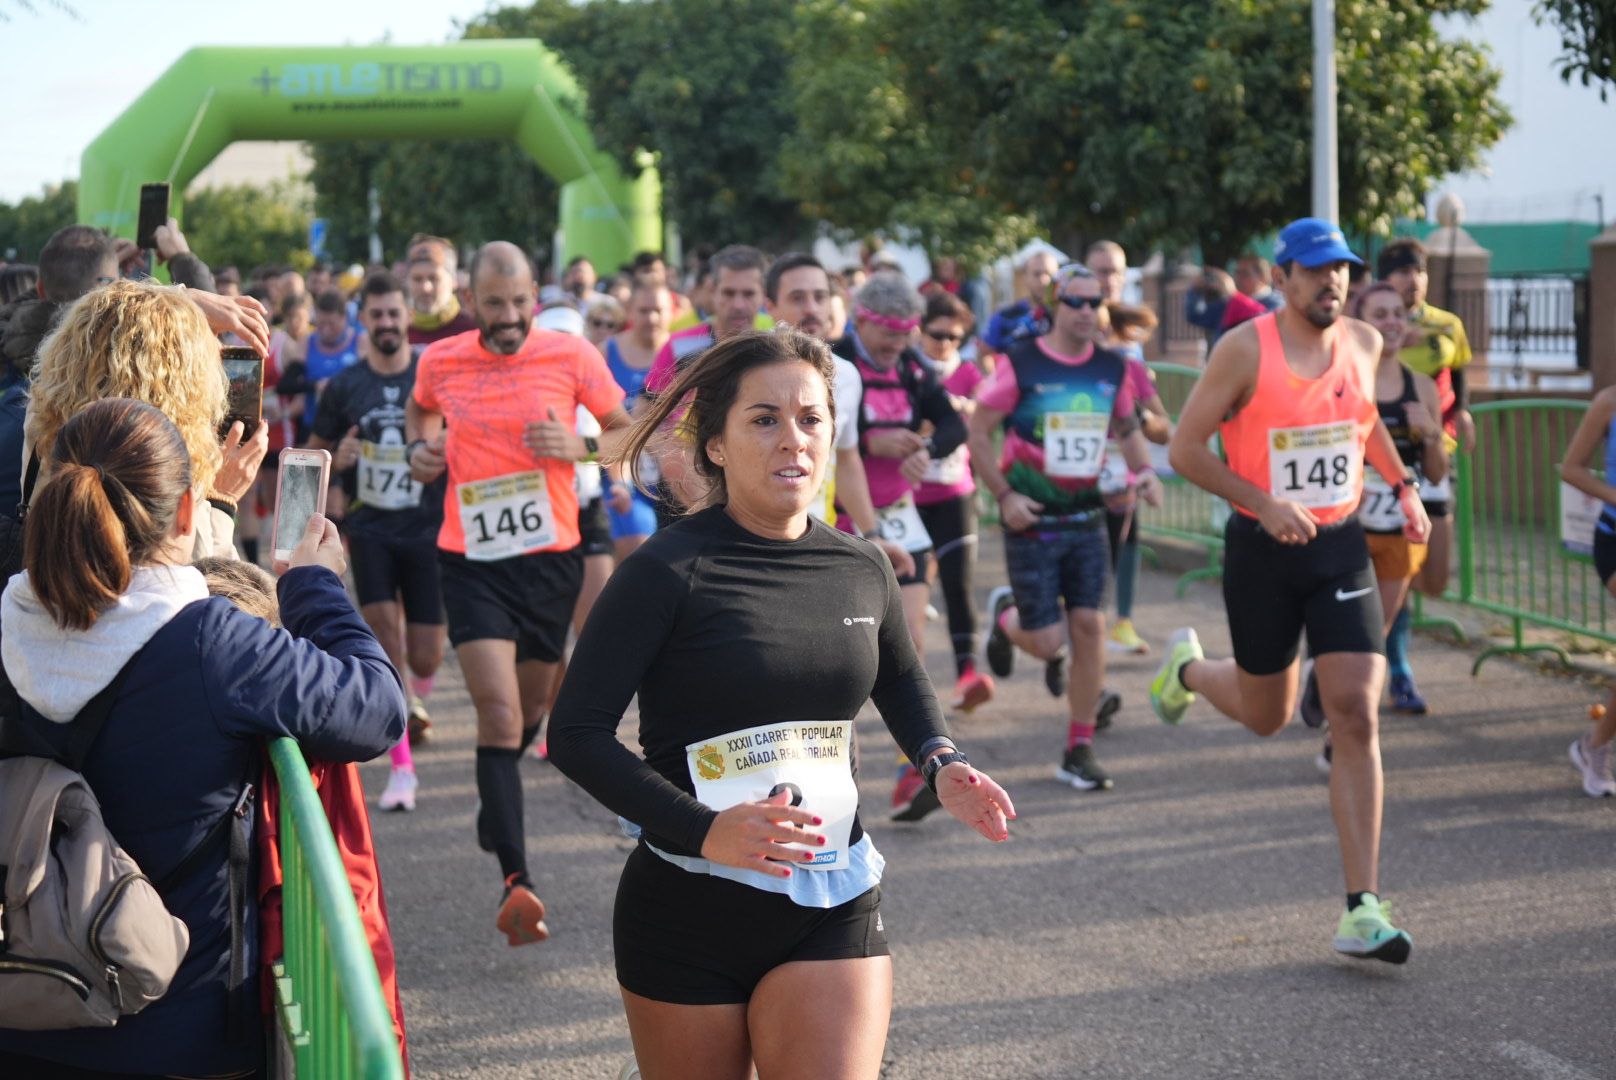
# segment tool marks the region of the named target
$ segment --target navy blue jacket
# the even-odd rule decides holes
[[[369,760],[389,749],[405,731],[406,704],[399,678],[373,634],[355,611],[336,575],[320,567],[291,569],[279,582],[282,631],[216,597],[191,603],[156,633],[133,660],[101,736],[82,770],[101,805],[110,832],[153,880],[160,880],[197,846],[262,770],[265,738],[291,735],[309,757],[335,761]],[[190,930],[190,949],[167,995],[113,1028],[46,1032],[0,1031],[0,1050],[84,1068],[151,1074],[211,1075],[262,1067],[260,1026],[235,1042],[228,1038],[230,933],[226,844],[220,843],[194,872],[163,895],[166,905]],[[247,1015],[257,1017],[257,909],[253,903],[247,920]],[[247,894],[256,898],[256,865]]]

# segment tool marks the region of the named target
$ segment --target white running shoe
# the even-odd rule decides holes
[[[1574,740],[1569,749],[1570,758],[1581,774],[1583,789],[1588,796],[1597,798],[1616,796],[1616,781],[1612,769],[1612,747],[1610,743],[1597,748],[1590,747],[1586,734]]]
[[[388,783],[378,802],[378,809],[385,811],[411,811],[415,810],[418,779],[413,770],[393,768]]]

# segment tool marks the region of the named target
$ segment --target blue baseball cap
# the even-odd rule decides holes
[[[1281,264],[1293,261],[1310,268],[1341,261],[1362,265],[1362,260],[1350,250],[1340,229],[1332,223],[1316,217],[1295,220],[1280,232],[1274,246],[1274,263]]]

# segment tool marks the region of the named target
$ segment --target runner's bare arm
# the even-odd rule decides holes
[[[1161,504],[1162,491],[1161,482],[1151,466],[1148,442],[1142,427],[1136,424],[1119,439],[1119,446],[1130,471],[1136,474],[1143,473],[1145,478],[1138,484],[1138,493],[1148,505],[1157,506]]]
[[[1170,444],[1169,460],[1175,471],[1197,486],[1258,514],[1271,497],[1264,491],[1236,475],[1208,446],[1223,420],[1248,404],[1256,387],[1259,364],[1259,347],[1255,329],[1249,322],[1225,334],[1213,348],[1202,376],[1196,383],[1182,411]]]
[[[876,534],[878,529],[878,520],[869,490],[867,476],[858,449],[852,447],[836,450],[835,499],[849,515],[861,535]],[[883,551],[899,576],[912,576],[915,569],[912,555],[897,544],[872,535],[872,542]]]
[[[599,439],[600,457],[611,457],[626,437],[631,423],[630,415],[620,405],[603,416],[596,417],[602,428],[602,433]]]
[[[417,482],[425,484],[434,481],[446,469],[444,418],[441,413],[422,407],[412,394],[406,402],[405,445],[416,447],[410,455],[411,475]],[[418,441],[423,441],[425,445],[414,446]]]
[[[1004,421],[1006,414],[993,409],[980,401],[969,420],[967,444],[970,449],[971,462],[981,483],[998,501],[1002,523],[1008,530],[1017,531],[1031,527],[1044,507],[1042,503],[1012,489],[998,466],[993,447],[993,434]]]
[[[979,401],[969,419],[967,440],[972,467],[983,486],[997,499],[1010,490],[1008,484],[999,468],[994,452],[993,435],[1003,422],[1006,414],[991,408]]]
[[[414,397],[409,396],[406,406],[406,444],[422,439],[432,443],[442,432],[444,427],[444,418],[441,413],[422,407]]]
[[[1610,387],[1598,392],[1573,435],[1559,468],[1560,478],[1584,493],[1607,503],[1616,504],[1616,484],[1599,477],[1589,468],[1588,463],[1598,447],[1607,437],[1612,420],[1616,415],[1616,387]]]

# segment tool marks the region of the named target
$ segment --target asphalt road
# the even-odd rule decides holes
[[[1329,944],[1344,898],[1325,782],[1315,769],[1316,734],[1296,726],[1264,742],[1198,703],[1179,729],[1155,721],[1146,693],[1156,658],[1112,658],[1108,680],[1126,704],[1096,749],[1117,782],[1111,793],[1078,793],[1052,779],[1067,715],[1026,660],[992,703],[954,726],[971,759],[1010,789],[1021,815],[1007,844],[990,845],[940,813],[912,827],[887,824],[890,746],[872,709],[861,719],[863,820],[888,860],[883,913],[896,964],[896,997],[883,1075],[897,1080],[1088,1077],[1513,1077],[1570,1080],[1616,1076],[1616,963],[1611,956],[1616,870],[1616,801],[1583,797],[1565,753],[1598,689],[1501,660],[1470,677],[1472,652],[1418,637],[1414,663],[1434,715],[1385,721],[1386,802],[1381,886],[1416,943],[1412,961],[1401,969],[1336,957]],[[451,661],[433,701],[436,741],[418,752],[419,810],[375,817],[417,1077],[614,1078],[631,1055],[611,963],[610,916],[618,871],[629,848],[609,814],[543,762],[525,760],[529,845],[553,940],[512,950],[492,926],[500,888],[496,862],[474,846],[473,710]],[[1176,602],[1169,574],[1146,572],[1135,622],[1158,646],[1174,626],[1195,624],[1212,655],[1227,650],[1221,593],[1204,583]],[[996,543],[985,537],[979,587],[1003,579]],[[931,671],[951,675],[941,625],[933,625]],[[364,768],[373,797],[386,780],[385,758]]]

